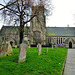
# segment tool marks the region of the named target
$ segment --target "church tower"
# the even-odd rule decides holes
[[[45,44],[45,38],[46,40],[45,36],[46,30],[46,25],[44,11],[44,6],[33,6],[32,9],[32,15],[37,15],[31,20],[30,25],[30,40],[31,44],[37,44],[38,43]]]

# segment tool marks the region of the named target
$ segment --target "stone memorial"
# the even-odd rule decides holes
[[[51,49],[53,50],[53,45],[52,43]]]
[[[31,48],[30,43],[29,45],[28,43],[27,48]]]
[[[37,50],[38,48],[38,43],[37,45]]]
[[[7,49],[5,44],[1,44],[3,45],[0,45],[1,46],[0,49],[0,57],[3,57],[7,55]]]
[[[31,48],[30,43],[28,40],[28,47],[26,48]]]
[[[15,48],[17,48],[17,45],[15,45]]]
[[[41,44],[39,42],[38,47],[38,55],[41,55]]]
[[[9,42],[5,43],[2,43],[2,45],[0,45],[0,57],[9,56],[9,55],[13,55],[13,51],[11,46]]]
[[[27,45],[27,39],[23,39],[22,44],[20,46],[19,58],[18,62],[21,63],[25,62],[26,61],[26,57]]]
[[[46,52],[47,54],[48,52],[48,46]]]
[[[57,50],[57,45],[55,47]]]
[[[6,42],[7,47],[6,45],[7,49],[7,54],[8,56],[13,55],[13,51],[11,46],[9,42]]]

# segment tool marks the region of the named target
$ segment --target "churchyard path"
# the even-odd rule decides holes
[[[75,75],[75,49],[68,49],[67,57],[65,66],[63,75]]]

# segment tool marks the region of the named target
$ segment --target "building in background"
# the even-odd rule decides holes
[[[30,23],[30,27],[26,28],[25,26],[24,31],[24,38],[26,37],[28,38],[28,42],[32,45],[38,45],[36,44],[40,43],[45,46],[51,46],[53,43],[53,46],[56,46],[70,48],[75,48],[75,27],[46,27],[46,23],[45,20],[46,22],[44,12],[44,7],[42,6],[33,6],[32,9],[32,16],[33,14],[38,15],[32,19]],[[18,27],[10,26],[3,26],[1,30],[0,31],[0,39],[1,43],[4,41],[9,41],[12,46],[14,47],[15,45],[19,46],[19,31]]]
[[[48,44],[52,43],[58,46],[60,46],[68,48],[75,48],[75,27],[47,27],[46,30],[47,30],[46,33],[46,44]]]

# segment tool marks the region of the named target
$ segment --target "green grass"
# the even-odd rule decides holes
[[[50,47],[48,53],[46,53],[46,47],[43,47],[42,49],[42,53],[39,57],[38,55],[38,51],[36,47],[33,48],[33,47],[29,49],[27,49],[27,51],[26,62],[24,63],[19,64],[18,62],[19,50],[20,49],[13,49],[14,53],[14,55],[10,56],[5,56],[7,57],[0,58],[0,75],[61,75],[61,74],[63,67],[63,66],[67,52],[67,49],[65,48],[61,48],[55,49],[55,47],[52,51]]]

